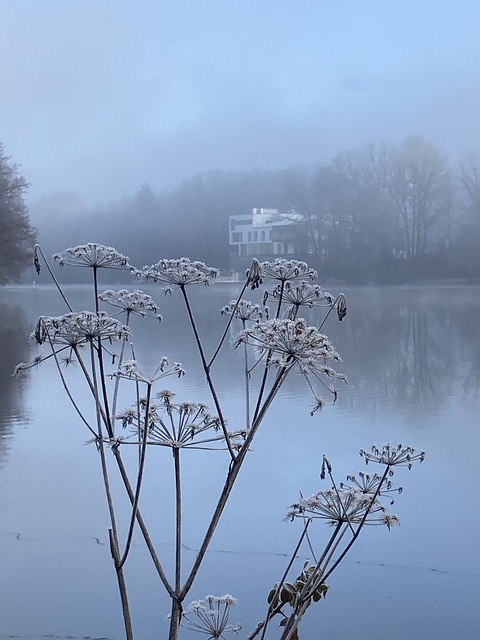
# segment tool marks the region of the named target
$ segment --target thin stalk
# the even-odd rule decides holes
[[[105,375],[103,357],[103,351],[101,337],[99,336],[97,340],[97,354],[99,366],[100,379],[104,403],[104,408],[107,422],[106,423],[107,434],[112,438],[114,435],[114,426],[111,421]],[[95,306],[96,314],[99,315],[98,283],[97,269],[94,265],[93,270],[93,277],[95,301]]]
[[[51,268],[50,267],[48,262],[45,257],[44,253],[39,244],[35,244],[34,251],[40,253],[51,278],[70,312],[73,312],[73,309],[65,295]]]
[[[137,506],[136,513],[136,518],[138,523],[151,558],[157,572],[169,595],[173,598],[174,594],[174,591],[170,583],[160,562],[146,525],[140,511]],[[114,457],[117,463],[123,483],[130,501],[133,507],[135,497],[125,466],[118,448],[113,448]]]
[[[175,591],[178,595],[180,591],[181,585],[181,570],[182,548],[182,499],[181,484],[180,461],[180,449],[174,446],[173,451],[175,478],[175,510],[176,514],[175,563]]]
[[[264,371],[261,383],[258,397],[253,419],[255,421],[262,402],[263,396],[265,390],[269,369],[268,364],[273,350],[269,350],[266,359]],[[275,316],[275,319],[278,319],[280,314],[283,295],[285,284],[282,280],[281,285],[279,300]]]
[[[148,425],[152,384],[148,384],[147,391],[145,414],[145,419],[142,436],[141,454],[139,467],[137,475],[137,481],[130,522],[124,553],[119,563],[120,568],[124,565],[128,556],[131,546],[138,507],[144,471],[146,455],[148,435]]]
[[[115,419],[117,403],[118,395],[120,380],[120,376],[117,376],[115,380],[113,395],[112,404],[112,419]],[[123,361],[124,353],[127,340],[127,336],[125,334],[122,340],[121,351],[120,349],[119,360],[117,366],[117,370],[119,369]],[[127,309],[126,314],[126,319],[125,326],[129,326],[130,317],[131,313],[129,309]]]
[[[298,601],[300,608],[299,610],[294,610],[290,615],[282,633],[280,640],[290,640],[308,606],[308,602],[311,596],[311,588],[317,577],[321,565],[324,559],[328,554],[336,539],[343,525],[343,522],[338,522],[335,529],[328,542],[321,557],[317,563],[315,570],[311,576],[307,580],[300,593]],[[325,582],[325,579],[322,575],[322,581]]]
[[[311,519],[307,519],[304,524],[304,528],[295,548],[293,552],[276,590],[273,600],[274,601],[278,596],[292,566],[295,560],[302,543],[307,534],[308,528],[311,522]],[[264,640],[265,635],[269,622],[272,617],[272,612],[274,609],[270,604],[263,625],[263,631],[260,640]]]
[[[332,547],[328,555],[325,559],[321,568],[322,575],[324,574],[336,551],[348,529],[345,526],[342,531],[339,535],[335,543]]]
[[[236,457],[232,447],[226,426],[226,424],[217,394],[211,378],[209,366],[207,363],[204,351],[187,294],[184,286],[179,287],[182,292],[188,315],[192,328],[206,378],[209,389],[213,399],[220,422],[222,430],[232,461],[235,461]]]
[[[99,407],[100,402],[98,398],[98,388],[93,344],[91,341],[90,346],[90,351],[92,371],[92,379],[97,398],[96,409],[97,427],[98,431],[97,448],[100,456],[102,473],[111,525],[109,533],[111,544],[110,543],[119,589],[126,635],[127,640],[133,640],[133,632],[126,588],[122,566],[118,565],[119,558],[118,549],[118,536],[115,513],[112,494],[109,480],[108,469],[106,462],[102,430],[102,419]]]
[[[383,475],[380,483],[376,491],[371,500],[369,508],[365,512],[363,517],[351,539],[343,551],[332,566],[328,571],[324,577],[325,580],[330,576],[346,555],[358,537],[363,527],[373,505],[387,476],[390,469],[390,465],[387,465]]]
[[[227,335],[235,314],[235,312],[242,297],[248,285],[248,277],[243,286],[241,291],[238,296],[235,304],[220,340],[207,366],[209,370],[210,369],[216,358],[224,342]]]
[[[124,574],[122,569],[117,569],[117,576],[121,601],[122,610],[124,613],[124,617],[126,636],[126,640],[133,640],[134,636],[129,609],[126,584]],[[109,539],[112,556],[115,562],[119,555],[118,545],[116,546],[114,537],[111,529],[109,529]]]
[[[338,295],[335,299],[335,300],[331,305],[323,320],[319,326],[318,329],[321,330],[326,321],[330,314],[333,310],[334,309],[339,297]]]
[[[102,406],[99,400],[98,395],[95,390],[94,385],[91,378],[87,368],[80,353],[77,345],[73,345],[72,348],[76,356],[93,397],[96,404],[102,416],[103,421],[106,427],[107,423],[106,416]]]
[[[97,433],[95,431],[90,425],[77,404],[74,399],[72,394],[68,386],[65,378],[61,369],[57,354],[50,336],[48,332],[47,333],[49,342],[52,350],[52,354],[56,364],[57,370],[63,385],[65,391],[75,410],[85,425],[95,438],[97,437]]]
[[[183,600],[191,587],[200,567],[233,487],[250,445],[262,421],[267,410],[281,386],[289,370],[287,369],[279,373],[257,418],[252,424],[252,426],[241,449],[236,457],[232,462],[223,488],[208,528],[189,575],[179,594]]]
[[[243,344],[244,354],[244,365],[245,387],[245,427],[247,431],[250,429],[250,375],[248,367],[248,353],[247,344],[245,343]],[[243,330],[245,330],[246,324],[245,320],[242,321]]]

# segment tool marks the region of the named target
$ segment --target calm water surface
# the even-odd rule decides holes
[[[287,507],[301,492],[306,496],[321,488],[319,472],[323,452],[331,459],[338,480],[363,468],[357,451],[374,443],[401,442],[427,451],[427,461],[410,472],[400,469],[396,479],[405,489],[393,507],[403,525],[391,531],[368,528],[330,581],[328,598],[308,611],[301,633],[302,640],[384,639],[419,638],[477,640],[480,627],[479,481],[478,474],[480,387],[480,288],[448,286],[416,288],[357,288],[346,291],[350,310],[342,324],[332,318],[324,329],[342,355],[349,385],[339,386],[339,401],[311,417],[312,400],[300,377],[291,377],[258,435],[190,599],[230,592],[240,599],[233,616],[250,631],[263,616],[266,593],[281,574],[299,531],[299,524],[282,522]],[[37,353],[26,341],[39,315],[64,313],[60,299],[52,288],[0,288],[0,588],[0,638],[41,636],[122,638],[122,628],[106,533],[108,526],[95,448],[85,443],[89,435],[72,411],[50,362],[16,380],[11,377],[13,366]],[[153,288],[165,319],[160,325],[147,318],[136,323],[134,338],[137,358],[148,373],[161,355],[183,362],[189,373],[181,380],[166,379],[161,386],[175,389],[179,400],[210,401],[192,354],[192,344],[178,294],[165,299]],[[185,544],[187,561],[192,561],[227,464],[224,454],[186,451],[183,460],[186,488]],[[127,571],[138,640],[166,637],[168,604],[159,589],[140,540],[136,540]],[[150,467],[150,478],[144,487],[145,515],[154,522],[153,535],[167,568],[171,569],[172,539],[169,457],[164,455],[165,463]],[[241,353],[225,351],[214,374],[231,429],[241,420],[242,404]],[[235,286],[221,285],[191,291],[205,343],[212,347],[224,321],[217,310],[235,296]],[[88,289],[72,286],[68,292],[75,309],[90,308]],[[73,370],[72,386],[82,401],[88,399],[77,372]],[[329,530],[319,527],[316,536],[325,538]]]

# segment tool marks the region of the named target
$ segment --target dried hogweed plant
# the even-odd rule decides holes
[[[337,392],[333,382],[346,380],[335,368],[342,360],[321,329],[325,320],[334,310],[341,321],[346,313],[345,295],[332,296],[313,283],[318,274],[302,261],[281,259],[262,263],[254,259],[237,296],[220,310],[225,322],[214,348],[208,350],[198,323],[198,313],[188,291],[192,285],[214,283],[220,271],[201,262],[187,259],[163,260],[142,268],[131,267],[129,259],[112,247],[91,243],[67,249],[53,257],[60,265],[92,269],[92,310],[74,311],[49,265],[48,269],[68,309],[63,316],[41,316],[32,337],[42,351],[29,363],[19,363],[16,374],[50,360],[54,367],[77,415],[88,431],[98,453],[110,523],[109,536],[111,553],[116,573],[127,640],[135,638],[124,568],[130,556],[134,533],[139,530],[160,583],[171,600],[168,640],[178,640],[182,628],[198,631],[213,639],[223,638],[225,633],[240,631],[240,626],[228,623],[231,606],[236,602],[232,596],[209,596],[185,606],[216,529],[254,439],[286,379],[295,372],[301,375],[314,396],[313,415],[324,403],[320,390],[326,391],[335,401]],[[281,612],[285,620],[282,638],[292,638],[307,606],[325,593],[325,581],[366,524],[396,524],[381,507],[380,496],[393,490],[389,478],[395,466],[418,459],[414,450],[363,453],[365,460],[387,465],[384,475],[349,477],[346,484],[317,494],[292,506],[287,517],[304,521],[303,541],[312,522],[321,518],[333,524],[335,533],[326,550],[291,583],[286,581],[288,571],[269,596],[269,612],[250,637],[266,632],[270,619]],[[164,293],[179,291],[212,407],[199,402],[181,399],[164,385],[167,377],[183,378],[186,373],[183,364],[161,357],[152,372],[146,372],[135,356],[132,320],[137,316],[162,320],[158,305],[151,296],[137,289],[99,292],[99,275],[102,269],[128,269],[137,281],[165,284]],[[187,564],[183,542],[184,516],[182,460],[202,450],[216,451],[224,458],[225,478],[193,561]],[[175,533],[173,564],[164,559],[154,542],[140,507],[146,473],[155,473],[155,464],[146,464],[151,457],[158,464],[166,464],[160,453],[169,449],[174,499],[173,521]],[[243,415],[232,417],[233,431],[218,391],[220,351],[232,348],[227,336],[237,330],[234,346],[244,352],[240,361],[243,372],[245,407]],[[119,527],[118,497],[112,488],[119,486],[113,475],[118,476],[129,502],[129,511]],[[301,308],[325,307],[325,316],[317,327],[298,316]],[[86,407],[72,392],[71,376],[82,377],[91,401]],[[37,272],[45,258],[39,246],[34,252]],[[340,552],[340,543],[349,533],[346,551]],[[287,603],[293,608],[290,617],[282,612]],[[249,290],[259,298],[257,302],[246,299]],[[107,314],[102,305],[113,307],[113,315]],[[274,301],[273,311],[266,306],[267,299]]]
[[[258,637],[264,640],[269,624],[273,617],[280,616],[281,640],[298,640],[298,626],[309,606],[325,597],[329,588],[327,581],[348,553],[365,526],[385,526],[389,530],[400,523],[398,517],[389,512],[385,502],[390,506],[394,505],[393,493],[402,494],[402,487],[394,487],[392,479],[398,467],[403,466],[411,469],[414,463],[423,461],[426,454],[408,446],[387,444],[381,449],[374,445],[369,453],[361,449],[360,455],[367,463],[376,463],[383,466],[383,472],[370,474],[360,472],[357,477],[353,475],[347,476],[346,482],[336,483],[330,461],[324,455],[320,477],[323,481],[328,477],[331,484],[330,488],[320,490],[308,498],[302,497],[290,506],[284,520],[293,521],[300,520],[302,527],[298,542],[280,581],[274,585],[267,598],[268,606],[266,616],[249,636],[248,640]],[[317,522],[324,522],[333,530],[319,550],[315,548],[312,539],[318,540],[318,533],[311,531]],[[292,580],[289,576],[302,546],[306,546],[311,559],[304,564],[299,575]]]

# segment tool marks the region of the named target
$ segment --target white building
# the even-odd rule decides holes
[[[232,257],[261,257],[284,256],[307,253],[307,235],[304,220],[300,213],[292,212],[280,213],[277,209],[269,208],[253,208],[252,213],[248,215],[229,216],[229,241]]]

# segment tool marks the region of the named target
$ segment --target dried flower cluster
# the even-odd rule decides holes
[[[144,436],[144,427],[139,425],[148,425],[147,444],[177,448],[212,449],[225,446],[225,439],[218,416],[211,414],[206,406],[200,403],[187,402],[173,403],[174,393],[169,390],[164,390],[157,394],[158,402],[149,404],[147,417],[145,413],[146,409],[146,400],[142,399],[139,407],[129,408],[117,415],[116,419],[122,422],[123,427],[131,426],[133,430],[133,438],[136,442]],[[240,446],[244,433],[239,431],[228,433],[229,439]],[[122,438],[121,443],[131,443],[133,439]]]
[[[417,452],[411,447],[399,444],[395,447],[387,443],[381,450],[375,444],[369,453],[361,449],[359,455],[367,462],[376,462],[385,466],[384,475],[359,473],[359,480],[353,475],[348,475],[346,483],[340,483],[340,487],[320,491],[308,498],[303,498],[290,506],[286,519],[292,520],[298,517],[318,518],[326,520],[332,525],[344,523],[349,524],[385,525],[389,528],[394,525],[399,523],[397,516],[388,513],[385,507],[380,501],[381,497],[394,492],[401,493],[402,487],[394,488],[389,477],[394,474],[392,467],[397,466],[406,466],[410,470],[414,461],[422,462],[425,457],[425,452]],[[331,465],[324,456],[321,477],[324,478],[326,468],[331,475]],[[390,504],[394,504],[391,497]]]
[[[286,319],[275,319],[262,322],[257,321],[253,326],[242,331],[237,338],[236,346],[244,343],[251,344],[259,351],[260,355],[268,358],[267,365],[283,368],[297,367],[301,373],[307,377],[311,375],[317,377],[321,374],[331,378],[345,380],[344,375],[335,371],[328,363],[332,361],[340,362],[341,358],[326,336],[320,333],[316,327],[308,326],[303,318],[294,320]]]
[[[233,632],[238,633],[242,628],[242,624],[229,625],[230,608],[235,605],[237,601],[234,597],[228,594],[223,596],[219,596],[207,595],[203,600],[196,600],[191,603],[183,614],[181,624],[186,628],[209,636],[210,640],[219,640],[227,632]]]
[[[80,245],[68,248],[62,252],[54,254],[53,258],[62,266],[68,265],[78,267],[105,268],[121,269],[130,268],[129,263],[129,258],[118,252],[115,248],[95,243],[89,243],[84,245]]]
[[[385,507],[380,501],[353,489],[343,489],[337,490],[332,489],[320,491],[308,498],[303,499],[291,505],[286,516],[286,520],[292,520],[298,517],[304,517],[324,519],[331,525],[344,523],[351,524],[385,525],[389,528],[398,522],[398,518],[392,514],[388,514]]]
[[[309,267],[307,263],[297,260],[280,258],[273,261],[265,261],[261,263],[261,269],[262,277],[282,282],[295,281],[313,280],[318,277],[318,273],[313,269]]]
[[[164,355],[160,360],[158,365],[150,377],[148,376],[141,371],[136,360],[126,360],[121,363],[116,371],[111,374],[111,377],[116,377],[152,385],[157,380],[167,376],[174,375],[180,378],[186,373],[181,363],[176,362],[170,367],[168,367],[169,363],[167,358]]]
[[[396,493],[401,494],[404,488],[400,487],[394,487],[390,479],[389,478],[385,478],[375,473],[371,475],[359,471],[358,478],[354,475],[347,475],[347,482],[340,483],[340,488],[350,490],[356,490],[365,495],[375,496],[376,495],[380,497],[387,494]],[[390,504],[394,504],[392,498]]]
[[[162,317],[158,310],[158,306],[150,295],[138,290],[131,291],[123,289],[117,291],[111,290],[107,290],[99,295],[99,299],[104,302],[118,308],[122,311],[128,314],[136,314],[143,317],[150,316],[162,321]]]
[[[236,318],[246,322],[251,320],[264,319],[268,320],[269,316],[269,311],[268,307],[242,299],[238,301],[233,300],[222,308],[219,312],[223,315],[232,315]]]
[[[119,321],[104,312],[96,313],[88,311],[73,312],[57,317],[41,316],[38,321],[33,336],[34,340],[40,345],[49,340],[53,344],[76,346],[88,343],[95,339],[117,340],[128,337],[130,333],[130,329]]]
[[[396,466],[405,466],[411,470],[413,462],[417,461],[422,462],[425,458],[425,452],[420,452],[411,447],[400,444],[394,446],[390,444],[386,444],[380,449],[375,445],[372,446],[370,452],[363,450],[360,451],[360,456],[364,458],[366,464],[373,462],[391,467]]]
[[[217,268],[207,266],[204,262],[198,261],[192,261],[187,258],[183,257],[179,259],[164,259],[151,266],[146,266],[141,269],[132,269],[132,271],[137,278],[148,280],[155,282],[162,282],[175,287],[181,287],[192,284],[202,284],[207,285],[221,274]]]

